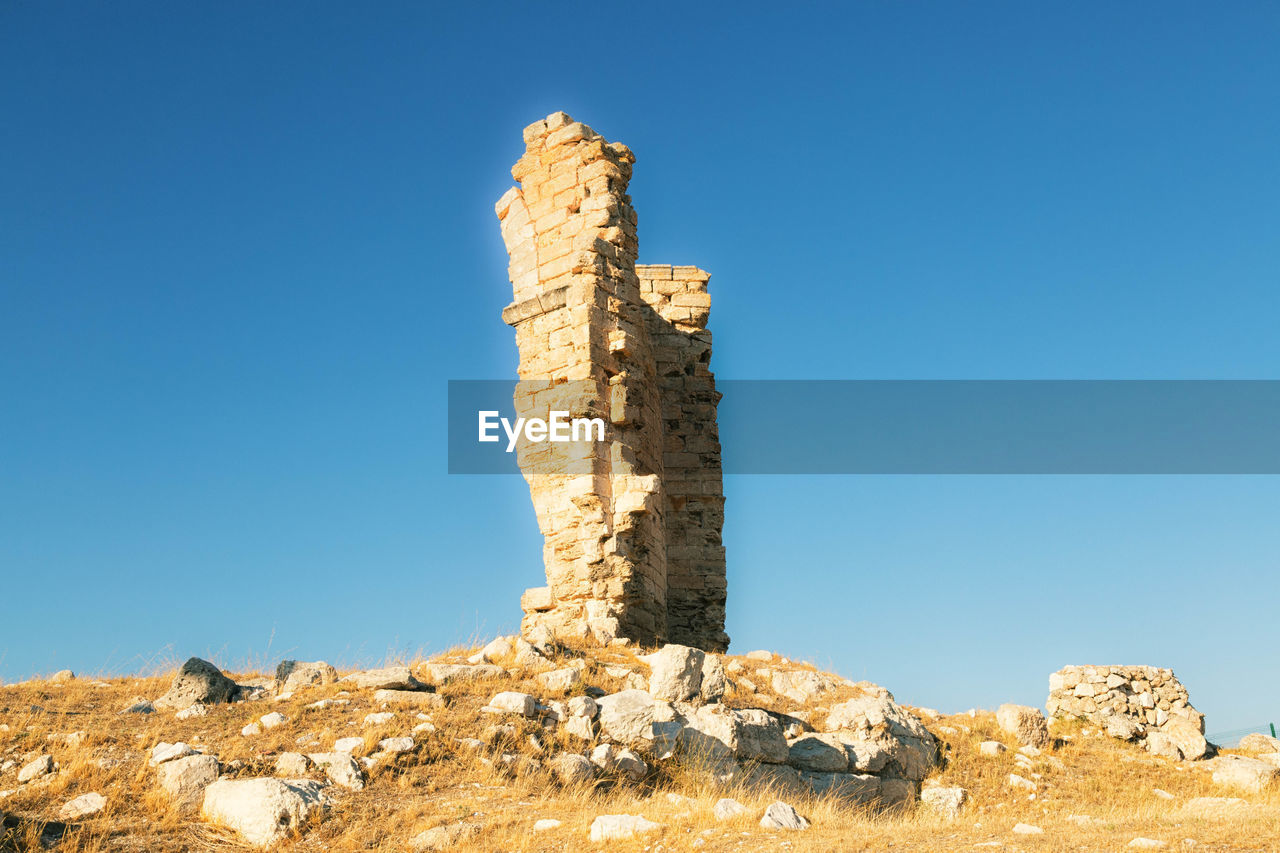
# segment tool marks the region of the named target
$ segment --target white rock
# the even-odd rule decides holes
[[[541,673],[536,676],[537,681],[547,690],[555,692],[567,692],[582,682],[581,675],[577,669],[569,667]]]
[[[26,783],[50,774],[54,771],[54,763],[51,756],[46,754],[38,757],[22,767],[18,774],[17,778],[20,783]]]
[[[349,684],[358,688],[376,690],[381,689],[410,690],[420,686],[406,665],[398,665],[389,667],[360,671],[341,678],[341,682]]]
[[[378,742],[379,749],[384,752],[396,754],[411,751],[414,747],[414,742],[411,737],[403,736],[383,739]]]
[[[161,789],[181,807],[193,807],[198,804],[205,788],[218,778],[219,764],[216,756],[206,755],[192,755],[164,763],[157,768],[157,780]]]
[[[104,796],[96,792],[90,792],[81,795],[64,804],[59,811],[59,818],[64,821],[71,821],[90,816],[99,812],[105,807],[107,801]]]
[[[648,772],[648,766],[638,754],[629,749],[624,748],[616,754],[613,770],[635,782],[642,780]]]
[[[590,841],[599,842],[628,839],[641,834],[645,834],[662,828],[662,824],[651,821],[639,815],[618,814],[620,815],[601,815],[596,817],[590,828]]]
[[[1028,706],[1012,704],[1004,704],[997,709],[996,720],[1002,730],[1015,736],[1021,744],[1042,748],[1048,747],[1052,742],[1044,715],[1039,709]]]
[[[334,742],[333,751],[343,753],[352,754],[364,748],[364,738],[352,736],[338,739]]]
[[[258,735],[262,733],[262,728],[259,722],[252,722],[243,727],[240,734],[245,737],[250,737]]]
[[[1152,794],[1158,798],[1171,801],[1175,799],[1174,795],[1159,788],[1152,788]]]
[[[581,784],[589,781],[594,778],[594,768],[592,762],[582,755],[571,753],[561,753],[551,760],[551,768],[561,782],[567,785]]]
[[[640,658],[652,668],[649,680],[649,692],[651,696],[662,701],[675,702],[688,701],[700,695],[703,665],[705,661],[705,652],[699,649],[677,644],[668,644],[651,654]]]
[[[308,687],[333,683],[338,680],[337,670],[325,661],[303,662],[285,659],[277,667],[275,675],[277,689],[281,693],[291,693]]]
[[[1006,784],[1010,787],[1031,791],[1035,791],[1037,786],[1034,782],[1016,774],[1010,773],[1006,780]]]
[[[292,752],[285,752],[278,756],[275,763],[275,775],[289,778],[304,777],[310,768],[310,761],[304,754]]]
[[[415,707],[439,708],[444,706],[444,697],[437,693],[422,691],[380,689],[374,692],[374,701],[379,703]]]
[[[418,733],[428,733],[435,732],[437,729],[433,723],[429,721],[424,721],[414,726],[411,732]]]
[[[197,750],[182,742],[171,744],[162,741],[152,749],[149,764],[154,767],[166,762],[196,754]]]
[[[979,751],[981,755],[989,757],[996,757],[1007,751],[1008,748],[1002,743],[997,741],[984,741],[979,744]]]
[[[1215,784],[1252,793],[1261,793],[1280,777],[1280,768],[1261,760],[1234,755],[1225,755],[1213,760],[1213,768],[1212,779]]]
[[[351,790],[362,790],[365,785],[365,778],[360,766],[349,753],[337,752],[309,754],[308,758],[325,772],[330,781],[344,788]]]
[[[783,801],[776,801],[767,808],[760,821],[760,826],[767,829],[802,830],[809,828],[810,824],[808,820],[800,815],[793,807]]]
[[[527,717],[535,716],[538,703],[535,697],[527,693],[504,691],[493,696],[486,707],[482,708],[483,712],[500,714],[511,713],[517,714]]]
[[[736,800],[731,798],[721,798],[715,804],[713,808],[713,814],[716,820],[721,821],[731,820],[748,815],[750,812],[748,808]]]
[[[562,822],[555,819],[539,819],[533,825],[533,831],[538,832],[553,830],[562,826]]]
[[[619,743],[628,743],[653,738],[654,702],[651,696],[646,692],[638,690],[626,690],[618,693],[607,695],[596,701],[599,709],[598,719],[603,733]]]
[[[1167,843],[1163,841],[1159,840],[1141,837],[1136,837],[1129,842],[1126,846],[1130,848],[1141,849],[1161,849],[1167,847]]]
[[[363,719],[361,723],[365,726],[372,726],[383,725],[392,721],[395,717],[395,712],[375,712],[367,714]]]
[[[200,717],[208,716],[208,708],[204,703],[197,702],[175,713],[175,719],[180,720],[185,720]]]
[[[577,696],[572,698],[568,702],[568,711],[571,716],[578,717],[583,717],[589,719],[594,719],[598,712],[598,706],[596,702],[592,697],[586,696]]]
[[[953,819],[957,817],[968,798],[968,791],[961,787],[948,787],[939,785],[925,786],[921,791],[920,798],[921,803],[934,812],[949,819]]]
[[[481,662],[495,663],[511,654],[514,648],[512,640],[507,637],[498,637],[488,643],[479,653]]]
[[[219,780],[206,787],[201,812],[203,817],[211,822],[234,830],[250,844],[262,848],[270,847],[287,838],[292,832],[305,826],[315,811],[325,808],[326,799],[320,783],[308,780],[282,780],[270,778]]]
[[[772,661],[774,654],[766,650],[756,650],[746,653],[745,658],[749,660],[760,661]]]
[[[271,712],[261,717],[258,721],[263,730],[274,728],[288,721],[286,716],[278,712]]]
[[[1015,834],[1028,835],[1036,835],[1043,834],[1043,829],[1037,826],[1023,823],[1017,823],[1012,830]]]

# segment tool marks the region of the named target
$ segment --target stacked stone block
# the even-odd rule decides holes
[[[550,411],[568,411],[571,417],[602,417],[609,425],[604,443],[518,442],[516,449],[542,534],[548,585],[525,592],[523,630],[589,637],[605,642],[617,636],[652,645],[671,639],[708,649],[724,650],[724,558],[720,540],[723,506],[715,416],[716,393],[709,366],[707,274],[693,267],[637,267],[636,215],[626,191],[634,157],[624,145],[608,142],[587,126],[559,112],[524,129],[525,153],[511,170],[519,185],[505,193],[496,208],[508,254],[514,299],[502,316],[515,329],[520,358],[515,405],[518,416],[547,418]],[[667,482],[667,462],[676,478]]]
[[[1210,748],[1203,738],[1204,716],[1191,705],[1188,692],[1170,669],[1145,666],[1069,666],[1049,676],[1050,692],[1045,706],[1051,718],[1079,718],[1096,725],[1114,737],[1141,742],[1150,751],[1178,758],[1203,758]]]

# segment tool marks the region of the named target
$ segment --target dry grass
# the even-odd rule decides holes
[[[1180,808],[1191,797],[1224,795],[1197,766],[1159,759],[1132,747],[1067,726],[1055,730],[1061,741],[1026,770],[1016,767],[1014,743],[999,731],[990,713],[945,717],[927,722],[943,743],[947,761],[936,778],[970,790],[970,802],[957,820],[946,821],[923,809],[879,816],[827,799],[790,800],[814,825],[801,834],[762,830],[756,821],[773,797],[739,790],[733,795],[751,808],[752,817],[720,823],[711,809],[723,792],[676,761],[657,766],[642,785],[605,780],[587,786],[561,787],[541,768],[507,773],[488,760],[493,751],[464,748],[454,738],[475,737],[499,722],[516,728],[491,746],[544,759],[563,749],[582,750],[583,743],[524,718],[496,718],[479,710],[491,695],[502,690],[529,691],[544,701],[569,698],[546,691],[534,678],[538,671],[507,662],[509,674],[501,679],[443,684],[446,707],[428,712],[437,731],[418,735],[415,749],[378,764],[362,792],[340,792],[331,811],[291,845],[297,851],[410,851],[410,840],[427,828],[464,821],[481,825],[481,832],[456,848],[481,851],[682,850],[939,851],[986,849],[978,844],[1028,851],[1116,851],[1136,837],[1156,838],[1179,850],[1191,838],[1197,850],[1280,850],[1280,792],[1244,796],[1252,805],[1233,816],[1216,818],[1186,815]],[[363,715],[376,710],[371,691],[350,691],[348,704],[313,710],[306,705],[344,692],[341,684],[314,688],[283,701],[264,700],[213,707],[207,716],[179,722],[171,713],[119,714],[137,697],[155,698],[167,688],[167,677],[35,682],[0,689],[0,763],[13,759],[18,765],[0,773],[0,809],[11,816],[2,849],[25,850],[48,849],[67,851],[191,851],[244,849],[232,836],[174,808],[156,786],[146,758],[155,743],[183,741],[218,756],[236,777],[271,775],[279,753],[325,751],[337,738],[361,735],[369,752],[381,738],[410,733],[417,711],[400,708],[391,724],[362,727]],[[729,703],[821,717],[826,706],[860,690],[844,684],[809,707],[769,694],[760,668],[801,670],[806,665],[736,659],[760,692],[734,690]],[[587,830],[597,814],[641,814],[664,825],[663,831],[629,841],[591,845]],[[633,650],[591,650],[582,685],[613,692],[626,686],[604,668],[619,663],[644,671]],[[60,805],[90,790],[107,796],[106,810],[75,825],[57,823]],[[18,785],[15,772],[25,761],[47,751],[61,767],[48,782]],[[242,737],[239,729],[271,710],[285,714],[289,722],[254,737]],[[1010,772],[1040,776],[1035,796],[1005,786]],[[988,739],[1005,741],[1012,749],[995,759],[979,755],[976,744]],[[540,818],[556,818],[563,826],[534,835],[531,824]],[[1023,836],[1010,832],[1017,822],[1040,826],[1044,835]],[[87,734],[78,746],[48,739],[79,730]],[[454,649],[437,659],[460,660],[475,649]],[[1067,820],[1074,814],[1098,819],[1085,827]],[[237,673],[242,683],[258,673]],[[421,657],[411,663],[421,673]]]

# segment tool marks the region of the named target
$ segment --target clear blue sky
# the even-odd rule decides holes
[[[218,4],[0,2],[0,678],[61,669],[124,673],[192,654],[271,664],[281,655],[353,663],[515,629],[520,591],[541,581],[540,542],[522,479],[445,474],[445,381],[513,375],[514,336],[498,315],[511,296],[492,202],[508,187],[523,125],[560,108],[635,150],[642,262],[694,263],[712,271],[714,368],[724,378],[1280,378],[1280,156],[1280,13],[1273,4],[913,3],[666,5],[222,3]],[[1012,700],[1042,704],[1049,672],[1071,662],[1148,663],[1175,667],[1215,731],[1280,718],[1275,621],[1280,571],[1280,477],[761,477],[728,477],[729,630],[738,652],[765,646],[885,684],[903,700],[955,710]]]

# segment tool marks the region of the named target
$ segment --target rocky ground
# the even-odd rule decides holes
[[[262,849],[416,851],[446,849],[498,851],[877,850],[941,851],[987,849],[1054,851],[1141,849],[1280,850],[1280,743],[1256,736],[1237,751],[1194,762],[1155,754],[1078,721],[1046,722],[1038,710],[1018,706],[948,716],[900,705],[880,686],[846,680],[765,652],[717,657],[681,647],[573,649],[500,638],[482,649],[456,650],[439,658],[344,674],[323,663],[284,662],[274,675],[227,674],[196,658],[166,677],[95,679],[66,673],[0,688],[0,809],[5,821],[0,850],[149,851]]]

